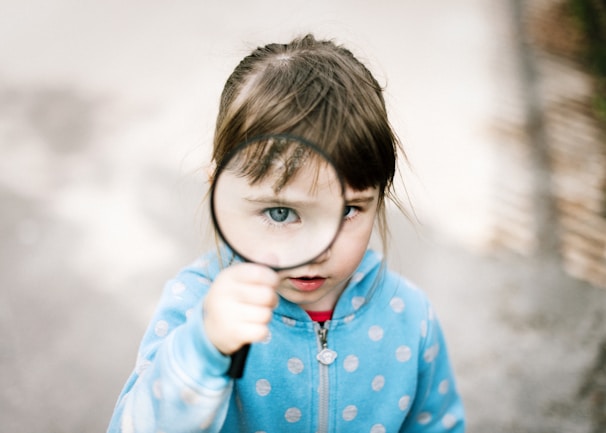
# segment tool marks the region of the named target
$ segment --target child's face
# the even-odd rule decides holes
[[[332,242],[342,225],[344,200],[343,187],[333,166],[324,161],[320,164],[304,163],[284,182],[284,174],[289,172],[277,157],[272,163],[275,167],[269,169],[264,177],[258,180],[253,180],[241,174],[240,170],[225,169],[217,178],[213,192],[213,209],[215,220],[223,238],[238,254],[250,261],[277,269],[292,268],[302,263],[306,263],[323,252]]]
[[[375,188],[357,191],[347,187],[345,196],[346,202],[346,210],[342,227],[332,247],[311,263],[298,268],[279,272],[281,282],[278,288],[278,293],[284,298],[300,306],[307,311],[327,311],[333,309],[339,297],[361,261],[367,248],[373,228],[377,211],[379,191]]]

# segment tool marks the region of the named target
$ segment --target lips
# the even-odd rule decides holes
[[[289,280],[294,287],[298,290],[308,292],[313,291],[319,289],[323,285],[326,280],[326,278],[321,277],[317,277],[309,277],[289,278]]]

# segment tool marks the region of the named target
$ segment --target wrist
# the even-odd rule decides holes
[[[185,372],[197,383],[213,389],[223,388],[228,380],[226,373],[230,363],[230,358],[222,353],[211,341],[204,326],[203,308],[200,304],[189,316],[185,324],[174,332],[172,336],[172,353],[176,361]]]

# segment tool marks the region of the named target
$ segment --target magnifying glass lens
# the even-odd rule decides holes
[[[275,269],[283,269],[296,267],[314,260],[330,247],[341,226],[344,210],[343,183],[334,166],[315,146],[298,138],[287,136],[268,136],[247,142],[237,148],[220,168],[214,183],[211,198],[211,210],[216,228],[225,243],[245,260],[265,265]]]

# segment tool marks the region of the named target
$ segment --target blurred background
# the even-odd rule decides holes
[[[389,255],[390,264],[428,291],[442,321],[468,414],[469,432],[606,432],[606,107],[606,3],[602,0],[432,0],[234,1],[0,0],[0,425],[3,431],[65,433],[105,431],[118,395],[135,362],[137,347],[166,280],[204,251],[209,224],[204,211],[205,173],[220,90],[231,69],[254,47],[310,32],[343,43],[368,65],[385,87],[392,122],[406,149],[410,165],[402,164],[402,195],[408,194],[416,215],[413,222],[391,210],[392,242]]]

